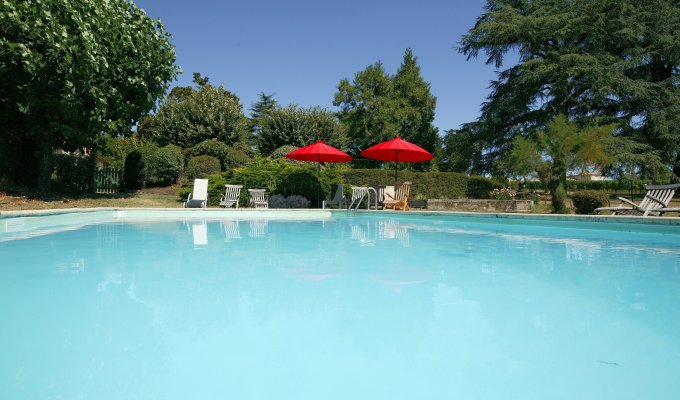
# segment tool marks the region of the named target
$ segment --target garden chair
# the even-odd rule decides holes
[[[188,195],[187,200],[183,204],[183,208],[206,208],[208,200],[208,179],[195,179],[194,182],[193,192]]]
[[[384,209],[385,208],[384,204],[387,199],[389,201],[395,198],[395,190],[394,186],[389,185],[387,186],[378,186],[377,192],[378,200],[378,205]]]
[[[240,185],[232,185],[226,184],[225,187],[226,190],[224,195],[221,197],[219,205],[222,207],[229,208],[235,205],[235,208],[238,208],[239,205],[240,193],[242,186]]]
[[[390,208],[395,210],[400,209],[406,211],[410,209],[408,205],[408,199],[412,182],[404,182],[403,184],[396,188],[394,196],[387,194],[383,205],[384,209],[390,209]]]
[[[339,208],[344,208],[345,199],[344,192],[344,185],[342,184],[338,184],[337,187],[337,191],[336,189],[335,196],[330,200],[323,200],[322,203],[322,209],[326,209],[326,206],[334,205],[338,205]]]
[[[268,201],[265,195],[265,189],[248,189],[250,197],[250,206],[254,208],[268,208]]]
[[[622,203],[617,207],[603,207],[595,209],[595,212],[599,213],[603,211],[610,211],[612,215],[660,216],[665,212],[669,212],[673,210],[667,208],[680,184],[673,184],[669,185],[646,185],[647,192],[643,200],[638,204],[622,197],[617,197]]]

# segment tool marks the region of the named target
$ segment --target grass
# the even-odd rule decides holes
[[[46,196],[38,197],[27,195],[14,195],[0,197],[0,211],[36,210],[41,209],[86,208],[106,207],[121,208],[178,208],[182,206],[177,194],[179,186],[175,185],[165,188],[152,188],[130,194],[96,194],[76,196],[68,196],[52,194]]]

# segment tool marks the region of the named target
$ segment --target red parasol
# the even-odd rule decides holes
[[[286,158],[302,161],[317,162],[318,166],[317,170],[319,181],[320,179],[320,162],[348,162],[352,160],[351,156],[334,147],[327,145],[320,140],[315,143],[293,151],[285,155]],[[321,195],[319,198],[319,202],[321,202]]]
[[[421,162],[431,160],[434,156],[426,150],[414,144],[397,137],[397,138],[384,142],[380,143],[361,152],[362,155],[368,158],[384,161],[395,161],[395,183],[397,179],[397,164],[400,162]]]
[[[301,148],[291,152],[285,155],[286,158],[303,161],[318,162],[348,162],[352,160],[352,157],[336,148],[325,144],[321,139],[315,143]]]

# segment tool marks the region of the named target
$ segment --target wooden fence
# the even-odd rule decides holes
[[[94,185],[93,185],[95,193],[117,193],[121,190],[123,177],[123,171],[119,169],[109,168],[96,169],[94,176]]]

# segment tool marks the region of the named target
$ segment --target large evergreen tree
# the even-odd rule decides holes
[[[169,41],[170,37],[159,20],[152,19],[128,0],[93,1],[40,0],[4,0],[0,9],[0,124],[2,131],[0,138],[0,171],[21,184],[32,184],[42,191],[49,189],[53,148],[70,150],[84,146],[94,147],[108,134],[129,133],[132,126],[151,110],[177,72],[174,49]]]
[[[486,62],[500,68],[508,52],[517,52],[520,60],[517,64],[501,71],[491,85],[492,91],[482,109],[482,114],[478,121],[464,125],[461,130],[469,139],[478,143],[477,168],[492,173],[497,161],[506,155],[515,136],[533,136],[560,113],[582,125],[618,123],[619,144],[609,149],[623,160],[651,160],[658,153],[667,165],[671,165],[676,174],[680,174],[680,87],[678,83],[678,69],[680,65],[680,8],[675,0],[638,0],[488,0],[485,12],[460,42],[460,51],[472,59],[483,51],[488,57]],[[645,165],[637,165],[640,171],[658,170]]]
[[[403,62],[394,76],[389,75],[384,69],[382,63],[378,62],[357,73],[351,83],[347,78],[340,81],[333,105],[341,107],[339,115],[341,123],[347,127],[350,144],[350,152],[357,156],[361,150],[383,141],[399,136],[415,143],[429,151],[434,152],[438,137],[437,130],[432,124],[436,102],[436,98],[430,94],[430,86],[420,75],[420,69],[411,49],[406,49]]]

